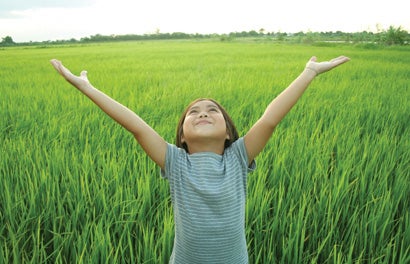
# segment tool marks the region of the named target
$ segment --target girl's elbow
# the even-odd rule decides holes
[[[273,133],[273,132],[278,124],[278,123],[275,119],[271,118],[263,118],[260,120],[261,126],[266,133]]]

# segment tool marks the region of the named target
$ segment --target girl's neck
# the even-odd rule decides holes
[[[221,155],[224,153],[225,146],[224,145],[224,141],[222,144],[219,142],[207,141],[204,141],[200,142],[192,143],[188,144],[188,153],[191,154],[202,152],[212,152],[216,154]]]

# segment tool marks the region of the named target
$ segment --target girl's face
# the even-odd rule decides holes
[[[190,107],[187,111],[183,125],[183,133],[181,139],[181,141],[189,146],[191,141],[192,142],[196,140],[201,140],[205,139],[210,140],[220,140],[223,145],[225,140],[230,138],[227,132],[226,122],[223,114],[221,110],[214,102],[207,100],[203,100],[197,102]]]

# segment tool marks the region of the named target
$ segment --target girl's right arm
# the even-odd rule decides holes
[[[50,62],[58,72],[71,84],[89,98],[107,114],[113,119],[126,129],[132,133],[138,142],[150,158],[163,169],[165,164],[165,157],[167,146],[166,141],[152,128],[142,119],[132,111],[126,107],[92,86],[87,77],[87,72],[83,70],[79,76],[75,76],[65,67],[64,67],[60,61],[54,59]]]
[[[271,101],[261,118],[254,124],[244,137],[245,144],[247,151],[249,163],[260,153],[267,143],[277,125],[287,114],[300,98],[310,83],[317,75],[328,71],[350,60],[347,56],[340,56],[329,61],[318,62],[314,55],[307,63],[304,70],[284,91]]]

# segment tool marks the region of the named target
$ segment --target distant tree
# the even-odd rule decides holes
[[[277,32],[276,35],[277,40],[280,41],[285,41],[287,36],[288,36],[288,34],[284,32]]]
[[[3,38],[2,39],[2,40],[1,44],[4,45],[15,45],[15,43],[12,38],[11,36],[7,36]]]
[[[388,30],[385,33],[385,43],[389,45],[403,45],[405,42],[406,37],[408,34],[408,32],[404,30],[400,27],[396,28],[394,26],[390,26]]]
[[[258,32],[254,31],[256,30],[252,30],[248,32],[248,35],[251,37],[257,37],[258,36]]]

